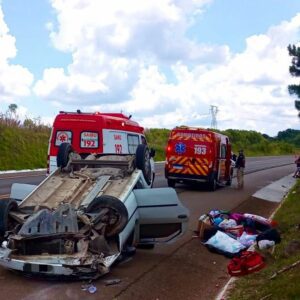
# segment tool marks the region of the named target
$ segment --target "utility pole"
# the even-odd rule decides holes
[[[219,111],[217,106],[211,105],[210,108],[210,113],[212,118],[211,123],[211,128],[213,129],[217,129],[217,115],[218,111]]]

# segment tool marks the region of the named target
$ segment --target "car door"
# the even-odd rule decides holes
[[[188,224],[189,214],[188,209],[184,207],[178,198],[174,189],[170,188],[158,188],[154,189],[144,189],[134,190],[133,192],[136,198],[138,214],[137,234],[136,236],[139,244],[147,243],[150,241],[156,243],[163,243],[173,241],[185,233]]]

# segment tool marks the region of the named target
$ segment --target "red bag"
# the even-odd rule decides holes
[[[243,251],[240,257],[236,257],[231,260],[227,266],[228,272],[231,276],[240,276],[249,274],[258,271],[264,267],[265,265],[263,258],[259,253],[252,251]]]

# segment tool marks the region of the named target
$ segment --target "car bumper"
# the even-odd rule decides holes
[[[197,175],[178,174],[172,173],[166,173],[166,178],[169,179],[180,181],[186,181],[203,182],[208,182],[209,178],[209,176]]]
[[[93,255],[86,257],[62,256],[57,255],[23,256],[12,256],[10,249],[4,247],[0,247],[0,265],[8,269],[21,272],[27,274],[49,277],[67,277],[90,278],[97,274],[99,276],[103,275],[109,272],[109,268],[115,261],[118,257],[120,253],[114,255],[105,257],[105,258]]]

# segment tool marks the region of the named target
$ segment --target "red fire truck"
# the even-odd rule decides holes
[[[233,170],[231,162],[231,145],[227,136],[204,129],[182,126],[173,129],[170,134],[166,150],[165,176],[168,181],[168,186],[173,187],[175,186],[176,182],[205,182],[210,190],[215,190],[218,185],[231,185]]]
[[[72,145],[74,151],[80,154],[83,159],[91,153],[102,154],[134,154],[139,144],[147,144],[144,134],[144,128],[127,116],[121,113],[84,113],[79,110],[76,112],[67,112],[61,111],[55,118],[49,142],[48,153],[48,174],[57,169],[57,157],[59,146],[63,143],[68,143]],[[153,159],[152,160],[152,179],[154,176]],[[153,149],[150,153],[153,158],[154,155]]]

